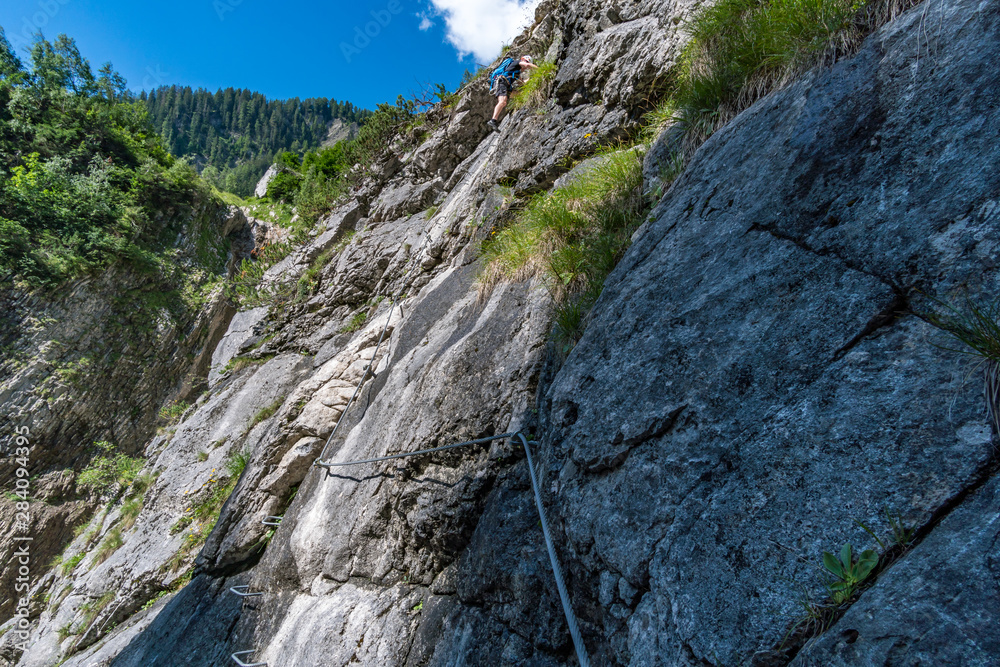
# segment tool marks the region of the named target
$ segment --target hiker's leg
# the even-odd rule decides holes
[[[494,111],[492,119],[495,121],[499,120],[499,118],[506,106],[508,101],[508,95],[498,95],[498,101]]]

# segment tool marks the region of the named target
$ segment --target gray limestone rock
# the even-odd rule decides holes
[[[993,292],[1000,278],[988,257],[997,250],[997,175],[980,167],[997,162],[997,115],[989,113],[998,83],[994,65],[998,14],[990,3],[958,1],[915,9],[871,38],[856,58],[808,76],[756,104],[706,143],[654,212],[647,227],[608,280],[586,333],[552,384],[545,440],[559,486],[559,508],[581,577],[609,567],[644,593],[616,660],[633,664],[738,664],[781,640],[795,615],[800,595],[824,596],[816,570],[821,553],[849,541],[860,547],[876,546],[854,521],[888,531],[880,515],[887,504],[919,526],[958,496],[995,456],[978,381],[969,382],[962,360],[937,348],[927,324],[905,313],[913,286],[943,294],[964,283],[974,293]],[[933,21],[937,59],[925,60],[914,36],[926,20]],[[963,630],[987,646],[996,641],[995,630],[971,621]],[[609,642],[625,630],[605,619]]]
[[[266,196],[267,188],[271,180],[279,173],[280,169],[277,164],[272,164],[258,182],[254,190],[254,196],[260,198]]]
[[[485,288],[477,283],[479,245],[531,194],[561,184],[595,164],[590,152],[635,130],[649,91],[672,70],[694,2],[549,2],[512,48],[556,60],[555,97],[544,108],[517,110],[490,136],[483,125],[493,103],[479,80],[427,116],[428,137],[401,137],[311,238],[265,274],[265,288],[293,284],[321,255],[328,258],[301,299],[235,316],[207,309],[201,341],[189,349],[216,378],[178,424],[152,439],[135,437],[158,476],[122,545],[101,562],[87,549],[122,525],[118,503],[93,518],[94,536],[69,537],[81,518],[67,501],[42,516],[45,531],[68,533],[69,554],[84,554],[75,571],[50,570],[35,586],[30,650],[20,655],[7,632],[0,641],[0,664],[47,665],[68,655],[71,665],[224,664],[235,650],[272,665],[561,665],[575,660],[536,514],[523,450],[508,439],[415,457],[324,470],[315,460],[345,463],[523,429],[534,434],[541,491],[574,608],[594,665],[786,664],[792,657],[775,649],[797,617],[801,597],[822,600],[821,554],[850,541],[857,549],[879,546],[857,522],[884,536],[886,506],[919,530],[919,543],[876,579],[826,633],[800,650],[796,664],[988,664],[998,650],[996,446],[983,407],[981,379],[914,313],[926,295],[994,295],[999,285],[997,70],[1000,22],[996,0],[946,0],[917,7],[872,36],[855,57],[812,72],[759,102],[709,139],[657,205],[609,279],[580,343],[564,361],[549,352],[550,297],[540,281]],[[189,550],[185,515],[215,491],[226,462],[243,453],[247,464],[203,544]],[[36,360],[0,390],[5,405],[52,370]],[[41,486],[49,499],[68,496],[70,483],[51,475]],[[143,610],[156,595],[182,585],[181,572],[194,562],[196,575],[186,587]],[[242,600],[228,591],[238,583],[264,595]],[[33,413],[42,425],[58,421],[46,403]],[[224,370],[236,354],[248,367]],[[649,155],[668,152],[662,137]],[[273,531],[260,520],[281,515]]]
[[[996,623],[1000,602],[1000,478],[994,477],[965,499],[910,553],[880,576],[876,585],[864,593],[830,631],[807,645],[792,662],[792,666],[903,665],[941,664],[985,666],[995,664],[1000,653],[1000,635]]]

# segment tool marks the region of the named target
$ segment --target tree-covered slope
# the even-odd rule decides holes
[[[163,137],[170,152],[179,157],[198,156],[205,161],[203,176],[217,186],[243,196],[250,196],[258,179],[272,162],[275,155],[285,151],[300,152],[318,147],[327,135],[328,123],[337,119],[349,123],[361,123],[370,115],[369,111],[355,106],[350,102],[324,98],[269,100],[259,92],[229,88],[212,93],[203,89],[193,90],[189,87],[164,86],[142,95],[155,128]]]

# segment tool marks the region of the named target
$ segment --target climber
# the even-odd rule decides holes
[[[507,104],[509,95],[513,89],[514,83],[519,77],[523,70],[537,69],[538,65],[533,65],[532,56],[525,55],[516,60],[510,57],[505,58],[490,76],[490,91],[498,100],[492,118],[487,122],[492,131],[498,131],[499,125],[499,118]]]

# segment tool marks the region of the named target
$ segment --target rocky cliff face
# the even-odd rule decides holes
[[[97,538],[120,529],[121,546],[100,557],[78,536],[66,554],[83,554],[74,570],[53,569],[35,585],[27,651],[7,632],[3,650],[9,664],[64,665],[228,664],[235,650],[272,665],[567,664],[575,661],[534,508],[524,451],[507,440],[418,457],[330,470],[312,467],[360,381],[362,389],[327,448],[325,458],[342,462],[416,450],[517,430],[533,433],[543,494],[576,613],[594,665],[991,664],[1000,649],[996,451],[978,374],[913,312],[923,295],[994,295],[997,285],[997,104],[1000,9],[995,1],[949,0],[917,6],[870,37],[855,57],[809,74],[756,104],[706,142],[655,207],[607,283],[582,340],[562,363],[549,349],[550,298],[538,282],[503,284],[487,294],[477,286],[478,242],[509,218],[513,200],[549,188],[571,162],[636,128],[645,100],[676,59],[688,3],[544,4],[515,49],[546,54],[560,65],[546,109],[517,111],[495,136],[485,131],[492,103],[482,84],[465,90],[452,108],[433,111],[433,134],[416,149],[401,143],[352,199],[325,219],[323,231],[267,273],[265,285],[293,281],[327,252],[316,292],[300,303],[239,313],[212,354],[207,390],[175,429],[144,445],[154,479],[133,526],[123,531],[118,506],[92,520]],[[791,640],[804,600],[822,599],[821,554],[845,544],[879,550],[889,531],[885,508],[915,530],[914,542],[859,598],[826,617],[826,631],[808,644]],[[203,509],[221,500],[233,488],[213,524]],[[241,598],[228,591],[239,584],[263,595]]]
[[[77,280],[50,294],[29,293],[4,285],[5,321],[0,386],[3,432],[0,444],[4,465],[0,467],[0,485],[8,492],[0,504],[0,516],[8,527],[20,522],[13,491],[19,467],[30,473],[30,504],[26,532],[34,536],[33,559],[47,563],[71,540],[73,530],[86,520],[96,503],[77,490],[73,477],[93,456],[95,440],[118,442],[123,453],[138,453],[156,430],[161,407],[172,401],[179,405],[201,392],[213,352],[234,312],[222,296],[221,283],[211,281],[204,267],[210,265],[221,274],[253,248],[254,223],[237,209],[227,209],[203,197],[191,207],[163,212],[164,222],[179,231],[174,249],[178,263],[199,272],[188,283],[188,291],[162,291],[170,278],[118,267],[101,275]],[[5,558],[0,569],[4,589],[13,591],[16,566]],[[24,434],[32,449],[26,460],[16,454],[14,433]],[[0,615],[9,616],[17,596],[10,594],[0,600]],[[3,533],[0,546],[6,555],[14,551],[13,531]]]

